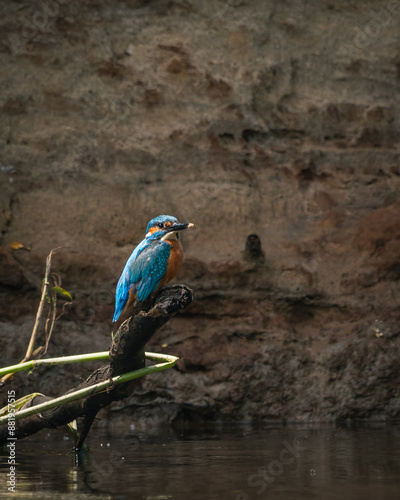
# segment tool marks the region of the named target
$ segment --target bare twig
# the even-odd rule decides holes
[[[45,275],[43,280],[41,297],[35,320],[34,326],[31,335],[30,339],[26,353],[24,357],[19,363],[23,363],[29,360],[32,356],[38,331],[38,329],[43,312],[50,284],[49,279],[50,275],[51,263],[52,255],[59,249],[57,248],[51,250],[46,260],[46,266]],[[0,380],[0,388],[8,381],[13,377],[14,373],[9,373]],[[46,342],[46,350],[47,348],[48,342]],[[51,329],[52,332],[52,326]]]
[[[43,350],[39,356],[43,356],[47,351],[50,340],[53,330],[56,319],[57,291],[52,290],[50,298],[51,304],[45,326],[45,333],[46,339],[45,346]],[[59,275],[55,273],[52,273],[51,276],[53,279],[56,287],[61,287],[61,279]]]

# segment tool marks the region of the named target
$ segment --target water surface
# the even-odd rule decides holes
[[[175,499],[230,499],[235,500],[266,499],[327,499],[394,499],[400,497],[400,425],[370,424],[361,426],[285,426],[265,425],[260,427],[215,425],[201,428],[194,431],[171,432],[150,436],[142,434],[108,435],[92,432],[88,438],[89,451],[78,456],[71,452],[72,442],[59,430],[44,432],[29,439],[17,441],[16,494],[7,492],[7,453],[2,452],[0,475],[0,498],[95,499],[125,499],[130,498],[152,500]]]

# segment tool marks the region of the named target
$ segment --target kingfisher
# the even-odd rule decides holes
[[[158,289],[173,279],[176,275],[183,262],[183,250],[179,239],[179,232],[195,226],[191,223],[179,223],[176,217],[165,215],[160,215],[150,220],[147,226],[145,239],[136,247],[127,261],[117,284],[115,302],[114,322],[124,315],[130,306],[138,302],[144,301]]]

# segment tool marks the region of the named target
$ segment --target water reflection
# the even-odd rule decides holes
[[[400,425],[381,424],[360,427],[296,426],[229,427],[216,425],[191,431],[151,436],[131,434],[125,436],[90,434],[88,442],[91,450],[78,457],[70,451],[73,442],[67,441],[60,430],[17,442],[17,459],[16,494],[7,495],[7,453],[2,452],[0,486],[0,498],[56,498],[60,499],[91,498],[136,498],[152,500],[173,499],[230,499],[235,500],[266,499],[363,499],[367,498],[388,499],[397,498],[400,485]]]

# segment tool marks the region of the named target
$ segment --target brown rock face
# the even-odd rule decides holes
[[[148,348],[181,356],[177,369],[143,379],[132,402],[141,404],[134,417],[159,414],[159,420],[206,419],[247,420],[273,418],[302,419],[363,417],[388,418],[400,416],[399,383],[400,199],[398,10],[394,2],[248,2],[143,2],[113,3],[100,0],[95,3],[52,1],[52,8],[26,1],[1,4],[0,189],[0,297],[2,364],[16,363],[25,351],[37,307],[47,254],[52,248],[62,247],[54,256],[53,267],[75,299],[56,325],[49,351],[52,356],[108,349],[115,286],[126,259],[143,236],[148,220],[162,212],[196,224],[196,229],[181,236],[187,259],[178,278],[194,290],[195,300],[189,309],[165,326]],[[68,366],[15,377],[16,392],[41,391],[52,396],[76,384],[77,369]],[[256,234],[262,244],[260,258],[249,258],[245,239]],[[9,250],[15,240],[32,250]],[[132,410],[112,414],[117,423]],[[82,377],[93,367],[80,367]]]
[[[22,285],[23,279],[23,273],[21,267],[15,259],[9,249],[3,248],[0,247],[0,286],[14,288],[18,288]]]

